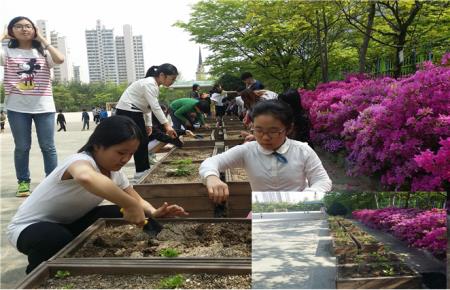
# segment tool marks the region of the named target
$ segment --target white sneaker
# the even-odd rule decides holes
[[[133,178],[135,182],[139,181],[140,180],[147,175],[150,170],[149,168],[148,170],[146,170],[142,172],[136,172]]]

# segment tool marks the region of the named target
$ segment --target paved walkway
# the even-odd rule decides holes
[[[275,213],[263,213],[263,219],[259,219],[260,213],[254,213],[252,228],[252,288],[277,289],[327,289],[335,287],[335,258],[330,255],[331,242],[328,230],[328,225],[323,215],[317,212],[308,213]]]

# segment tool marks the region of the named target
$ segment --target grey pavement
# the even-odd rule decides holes
[[[8,241],[5,234],[6,227],[24,199],[15,197],[15,193],[17,186],[13,156],[14,146],[13,139],[7,124],[5,133],[0,134],[0,161],[1,165],[0,186],[0,197],[1,219],[0,225],[1,231],[1,252],[0,269],[1,273],[0,288],[12,288],[25,277],[25,268],[27,264],[26,256],[17,251]],[[68,132],[55,132],[55,139],[56,146],[59,163],[70,155],[75,153],[85,143],[95,127],[90,121],[91,131],[81,131],[82,126],[81,119],[81,112],[75,113],[65,113]],[[42,155],[37,140],[33,124],[32,143],[30,155],[31,189],[35,188],[45,178]],[[126,175],[130,178],[134,175],[134,163],[132,158],[130,161],[123,169]]]
[[[317,212],[303,213],[263,213],[263,219],[258,218],[259,213],[254,213],[252,223],[252,288],[275,289],[326,289],[335,288],[335,258],[330,254],[331,241],[328,230],[328,224],[325,216]]]

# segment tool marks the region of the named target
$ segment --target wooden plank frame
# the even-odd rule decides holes
[[[217,263],[213,264],[209,263],[161,263],[154,260],[151,264],[140,261],[134,261],[131,263],[123,261],[118,261],[112,264],[103,262],[89,264],[67,263],[60,261],[48,262],[43,263],[38,267],[16,286],[17,289],[35,289],[42,285],[46,280],[55,275],[57,271],[68,271],[73,275],[102,274],[167,274],[192,273],[227,274],[251,274],[251,265],[240,263]]]

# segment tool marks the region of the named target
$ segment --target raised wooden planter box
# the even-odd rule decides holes
[[[367,253],[360,253],[356,255],[354,254],[346,254],[338,255],[336,258],[336,263],[339,265],[349,264],[366,263],[373,263],[378,261],[379,263],[380,259],[383,259],[391,263],[401,262],[400,257],[393,253],[386,253],[383,252],[379,253],[373,253],[372,255]]]
[[[239,137],[240,132],[239,130],[237,131],[229,131],[225,129],[224,130],[224,145],[230,147],[242,144],[244,143],[244,138],[240,136]]]
[[[99,219],[51,258],[48,260],[70,263],[90,263],[92,262],[101,263],[97,260],[102,260],[102,263],[109,263],[113,264],[117,261],[127,261],[134,262],[138,260],[150,264],[155,262],[184,263],[196,262],[201,263],[229,263],[232,261],[251,264],[251,244],[249,245],[250,249],[250,256],[229,256],[234,252],[228,253],[224,256],[210,256],[204,255],[200,257],[191,256],[167,258],[152,254],[154,252],[148,252],[148,256],[130,257],[124,257],[120,254],[113,251],[117,248],[121,248],[132,237],[136,238],[135,243],[141,240],[150,243],[150,238],[139,229],[132,226],[128,227],[129,223],[122,219]],[[156,221],[171,228],[163,230],[158,236],[164,235],[159,242],[156,241],[151,245],[157,247],[164,241],[170,245],[172,240],[170,235],[174,235],[173,237],[174,241],[180,237],[179,229],[174,232],[174,228],[179,228],[190,224],[201,225],[190,229],[191,232],[197,234],[197,229],[204,228],[204,232],[198,234],[202,237],[210,237],[215,238],[214,234],[207,232],[209,225],[227,223],[231,226],[236,225],[242,225],[237,228],[248,228],[251,239],[251,220],[242,218],[161,218]],[[130,231],[131,234],[123,236],[124,232],[117,233],[113,232],[106,241],[103,231],[107,228],[125,227],[126,226],[126,231]],[[148,251],[147,249],[150,245],[144,244],[129,250],[144,251]],[[186,245],[184,239],[190,240],[183,235],[179,241],[179,245]],[[94,249],[110,249],[104,253],[100,253]],[[111,240],[117,234],[118,241],[111,244]],[[241,232],[244,238],[247,234],[246,232]],[[76,254],[83,250],[84,254]],[[171,247],[176,247],[176,243],[172,245]],[[95,257],[90,257],[92,252]],[[114,252],[113,256],[108,255]],[[186,250],[191,248],[187,246]]]
[[[35,289],[40,288],[51,278],[53,278],[58,271],[68,271],[71,276],[85,276],[93,274],[108,275],[163,275],[186,274],[199,274],[203,273],[212,274],[235,275],[251,275],[251,265],[239,263],[218,263],[214,264],[208,263],[162,263],[154,261],[150,264],[143,261],[134,261],[131,263],[124,261],[118,261],[112,264],[100,263],[87,264],[65,263],[61,261],[43,263],[38,267],[16,286],[17,289]],[[122,284],[111,288],[123,288]],[[76,289],[78,285],[71,285]],[[219,288],[228,288],[225,286]]]
[[[346,244],[344,245],[337,243],[335,239],[332,239],[332,245],[333,253],[335,256],[342,255],[353,255],[357,254],[358,250],[358,248],[356,244],[352,243]]]
[[[207,129],[208,131],[204,133],[201,133],[197,131],[196,130],[194,134],[196,134],[200,135],[204,137],[203,139],[196,139],[192,137],[183,136],[183,148],[188,148],[192,147],[196,148],[197,147],[214,146],[215,144],[216,133],[214,132],[217,130]]]
[[[402,274],[395,273],[390,276],[374,276],[375,271],[371,271],[376,264],[368,264],[358,265],[352,264],[342,265],[338,265],[337,270],[336,289],[392,289],[396,288],[409,289],[421,289],[421,278],[420,274],[401,263],[391,263],[389,265],[395,268],[403,267],[404,270]],[[357,277],[361,268],[365,268],[365,271],[369,272],[374,277]],[[353,278],[347,276],[353,276]]]
[[[161,206],[165,201],[171,204],[177,204],[183,207],[190,215],[190,217],[214,217],[215,204],[210,199],[206,187],[202,184],[186,183],[184,184],[172,184],[168,185],[156,184],[146,184],[134,185],[134,189],[140,194],[142,198],[148,201],[156,207]],[[229,182],[228,184],[230,196],[227,202],[227,207],[226,216],[232,218],[239,217],[244,218],[251,210],[251,188],[248,184]]]

